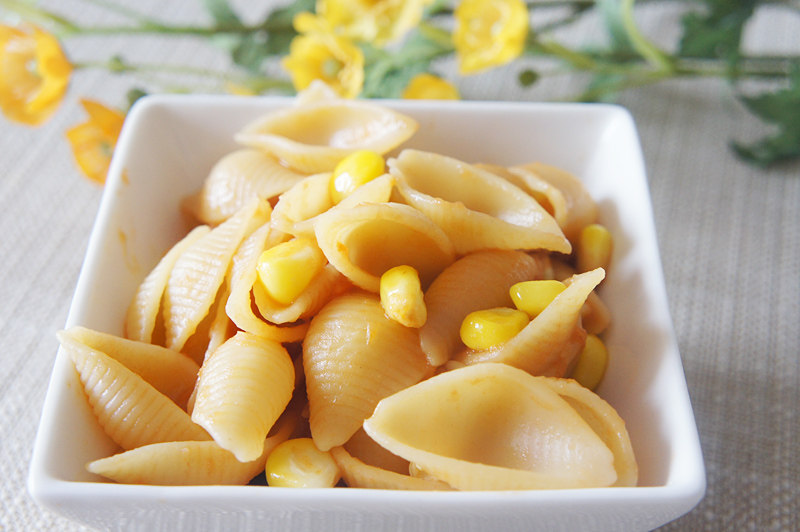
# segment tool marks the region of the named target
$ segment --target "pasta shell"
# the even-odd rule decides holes
[[[75,343],[81,344],[113,358],[138,375],[181,407],[185,407],[188,399],[194,387],[199,367],[193,360],[181,353],[151,344],[126,339],[113,335],[82,327],[73,327],[68,330],[59,332],[57,336],[62,346],[72,345],[72,349],[81,349]]]
[[[611,323],[611,314],[610,310],[596,291],[593,291],[587,299],[581,312],[581,323],[587,333],[597,335],[603,332]],[[576,272],[574,267],[559,259],[555,259],[551,261],[553,266],[553,274],[552,278],[563,281],[570,279]]]
[[[530,171],[520,167],[503,167],[492,165],[478,164],[477,166],[502,177],[529,194],[551,214],[563,231],[568,225],[569,213],[566,198],[562,191],[547,181]]]
[[[211,343],[212,335],[227,332],[228,318],[224,313],[224,304],[226,300],[228,291],[224,283],[218,291],[214,302],[209,309],[206,315],[197,326],[194,332],[187,340],[183,346],[181,352],[193,359],[196,363],[202,365],[206,356],[214,347]]]
[[[213,441],[166,442],[147,445],[108,457],[91,462],[86,466],[89,472],[105,477],[118,483],[129,484],[168,485],[243,485],[259,474],[261,469],[255,462],[244,463],[237,460],[233,454],[221,447]]]
[[[390,200],[395,182],[393,176],[385,174],[358,187],[350,194],[337,204],[326,208],[325,211],[349,209],[364,203],[385,203]],[[320,215],[315,216],[289,224],[280,223],[280,219],[276,219],[274,223],[281,229],[296,236],[302,236],[315,237],[314,228]],[[330,174],[323,174],[328,177],[325,184],[327,188]],[[302,198],[298,197],[298,201],[306,201]],[[330,196],[326,188],[326,195]],[[280,205],[276,205],[277,212]]]
[[[269,204],[254,199],[248,206],[240,210],[237,214],[202,237],[179,257],[171,272],[166,288],[164,302],[164,312],[167,347],[176,350],[181,350],[188,339],[195,331],[208,312],[215,299],[226,274],[232,257],[242,240],[257,227],[266,222],[269,215]]]
[[[605,275],[602,268],[574,276],[569,282],[567,288],[562,292],[520,332],[504,344],[487,350],[465,352],[462,359],[467,365],[482,362],[502,362],[524,370],[534,375],[540,375],[561,377],[565,375],[584,345],[586,332],[580,325],[580,315],[586,299],[595,287],[601,282]]]
[[[255,197],[265,200],[278,196],[307,176],[291,170],[282,165],[273,157],[262,150],[254,149],[240,149],[224,156],[214,165],[200,190],[186,201],[185,206],[194,217],[204,224],[216,225],[224,221],[234,214]]]
[[[515,186],[492,173],[453,158],[433,153],[406,149],[395,159],[388,160],[389,171],[398,178],[398,191],[408,203],[426,214],[449,236],[459,254],[489,248],[514,249],[544,249],[564,253],[571,252],[571,246],[552,216],[531,197]]]
[[[297,324],[286,326],[281,326],[265,321],[262,317],[255,314],[253,308],[252,291],[257,279],[257,273],[256,268],[260,254],[265,249],[285,240],[286,235],[276,230],[269,224],[265,224],[250,235],[242,244],[233,259],[233,264],[231,268],[231,282],[230,295],[226,304],[226,312],[233,322],[242,330],[279,342],[294,342],[299,341],[304,337],[308,324]]]
[[[437,490],[453,490],[445,483],[440,481],[414,477],[367,464],[351,455],[344,447],[334,447],[330,452],[339,467],[345,482],[349,487],[356,488],[405,490],[426,490],[430,491]]]
[[[404,327],[386,317],[376,295],[357,292],[343,295],[328,303],[312,321],[303,344],[303,361],[310,414],[310,426],[313,439],[318,448],[324,451],[346,443],[358,429],[380,399],[417,382],[429,374],[430,369],[420,348],[417,330]]]
[[[259,458],[250,462],[241,462],[230,452],[222,448],[214,441],[165,442],[148,445],[109,457],[90,462],[86,467],[89,472],[103,476],[119,483],[157,485],[244,485],[263,471],[267,456],[278,444],[286,440],[294,429],[295,421],[283,422],[279,430],[265,440],[263,450]]]
[[[209,436],[202,428],[192,422],[188,414],[166,396],[124,365],[99,351],[78,342],[68,340],[61,345],[71,358],[78,373],[88,400],[100,425],[111,439],[124,449],[131,449],[154,443],[169,441],[208,440]]]
[[[209,326],[208,335],[208,340],[203,359],[204,360],[220,346],[235,335],[237,329],[227,314],[225,308],[225,303],[229,296],[229,289],[223,291],[219,302],[215,307],[215,311],[212,321]]]
[[[332,171],[339,161],[354,151],[365,149],[384,154],[399,146],[416,132],[418,125],[413,119],[385,107],[364,101],[326,98],[271,113],[245,127],[235,138],[237,142],[247,146],[264,149],[274,154],[292,168],[301,172],[315,173]]]
[[[611,322],[611,313],[609,309],[597,292],[593,291],[588,297],[585,304],[582,309],[581,314],[581,323],[587,333],[598,335],[607,329]]]
[[[597,208],[595,202],[579,179],[565,170],[538,162],[518,166],[515,171],[529,173],[550,184],[560,190],[566,202],[566,219],[561,223],[565,235],[571,242],[575,242],[583,227],[595,222],[597,218]]]
[[[604,442],[612,452],[614,456],[614,465],[617,475],[617,481],[612,485],[623,487],[632,487],[637,485],[638,477],[638,467],[629,435],[624,422],[615,409],[598,395],[571,379],[546,378],[542,380],[571,405],[575,410]]]
[[[289,403],[294,387],[294,366],[288,353],[279,343],[244,332],[239,332],[215,351],[204,363],[200,371],[192,417],[193,421],[206,429],[221,447],[230,451],[242,462],[252,461],[260,456],[265,438],[270,429]]]
[[[176,262],[183,252],[194,244],[198,239],[207,234],[211,229],[207,226],[198,226],[191,231],[168,251],[140,285],[128,309],[126,317],[126,336],[131,339],[146,342],[151,342],[161,306],[162,297],[170,274]]]
[[[471,490],[548,489],[602,487],[612,485],[616,480],[613,455],[607,446],[571,406],[539,378],[507,365],[491,363],[465,367],[441,374],[382,400],[364,424],[365,431],[382,446],[414,463],[422,470],[457,489]]]
[[[395,472],[401,474],[407,474],[409,470],[409,462],[401,457],[391,453],[372,440],[361,427],[356,432],[343,446],[350,455],[366,464],[386,470]]]
[[[334,208],[339,209],[348,209],[364,203],[385,203],[390,200],[395,183],[395,178],[389,174],[384,174],[358,187],[352,192],[338,203]]]
[[[530,255],[520,251],[500,250],[487,250],[473,253],[459,259],[443,271],[434,281],[425,294],[425,302],[428,312],[428,319],[420,329],[421,346],[432,366],[440,366],[449,360],[459,349],[463,349],[459,332],[462,321],[471,312],[482,309],[513,305],[509,292],[510,287],[517,282],[546,278],[549,271],[549,258],[543,254]]]
[[[328,264],[323,269],[311,282],[307,288],[290,305],[284,306],[274,301],[268,294],[260,282],[255,282],[253,286],[253,296],[259,312],[265,319],[277,324],[294,322],[299,319],[303,319],[311,317],[331,299],[347,290],[352,285],[335,268]]]
[[[299,182],[280,196],[272,215],[271,222],[277,230],[297,236],[313,236],[313,223],[303,223],[313,219],[333,206],[329,190],[330,173],[314,174]]]
[[[426,286],[446,267],[455,259],[455,251],[452,244],[444,232],[419,211],[407,205],[392,203],[371,204],[365,203],[349,209],[334,209],[320,216],[315,227],[317,242],[330,263],[360,288],[378,293],[381,275],[392,267],[405,264],[414,267],[419,273],[422,284]]]
[[[322,80],[316,79],[310,83],[308,87],[299,92],[296,96],[294,101],[296,106],[302,106],[314,103],[329,101],[335,101],[342,98],[332,87]]]
[[[230,273],[230,294],[226,304],[226,312],[237,327],[247,332],[267,336],[274,327],[266,323],[254,314],[252,306],[251,293],[252,288],[257,278],[256,266],[261,252],[266,248],[281,242],[285,239],[284,235],[274,230],[269,223],[261,226],[243,241],[233,258]]]

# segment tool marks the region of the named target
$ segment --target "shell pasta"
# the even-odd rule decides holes
[[[130,300],[121,338],[78,326],[57,334],[63,350],[71,359],[98,424],[121,449],[113,456],[98,456],[86,466],[98,481],[152,485],[269,484],[280,470],[280,486],[297,486],[321,463],[332,469],[329,486],[402,490],[522,490],[636,486],[639,472],[624,421],[595,390],[611,356],[602,340],[613,319],[600,290],[613,257],[610,233],[601,225],[596,204],[577,177],[537,160],[503,166],[494,161],[462,161],[449,155],[402,146],[418,131],[417,121],[378,103],[343,100],[321,86],[313,86],[284,108],[258,118],[235,135],[240,147],[223,156],[209,171],[201,188],[184,200],[183,209],[196,225],[154,265]]]

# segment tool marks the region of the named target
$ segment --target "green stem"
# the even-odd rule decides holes
[[[222,34],[246,34],[264,31],[282,31],[290,29],[290,25],[284,24],[264,23],[250,26],[246,25],[218,25],[208,26],[178,25],[174,26],[153,21],[137,26],[104,26],[78,27],[77,32],[83,35],[95,36],[114,35],[131,35],[154,34],[166,36],[184,36],[207,37]]]
[[[531,29],[532,33],[539,35],[546,34],[563,27],[571,25],[585,14],[590,11],[594,4],[593,1],[590,6],[582,6],[576,7],[568,14],[561,19],[555,20]]]
[[[588,9],[594,7],[596,0],[540,0],[538,1],[526,2],[526,6],[529,11],[537,9],[541,10],[545,9],[562,8],[566,7],[576,9]],[[442,4],[438,4],[428,11],[428,16],[452,16],[454,13],[454,9],[448,5]]]
[[[791,65],[800,62],[800,56],[745,56],[740,58],[737,64],[735,73],[737,78],[784,78],[790,73]],[[730,65],[727,61],[715,59],[702,59],[678,57],[675,61],[675,72],[680,75],[687,75],[711,77],[729,78],[731,71]]]
[[[789,73],[792,64],[800,63],[800,55],[763,55],[755,56],[749,55],[740,57],[737,61],[735,74],[740,77],[763,77],[767,78],[784,77]],[[673,71],[677,73],[728,78],[731,74],[730,62],[724,59],[689,57],[679,55],[669,56]],[[594,51],[583,53],[594,60],[598,70],[617,70],[622,72],[642,68],[644,62],[638,54],[615,51],[610,53],[605,51]]]
[[[451,53],[454,49],[451,33],[448,31],[431,24],[425,21],[421,21],[418,28],[423,36],[437,44],[441,51],[436,55],[441,55]]]
[[[634,4],[635,0],[621,0],[622,18],[622,23],[626,31],[631,44],[636,51],[658,70],[671,71],[673,67],[671,63],[670,56],[661,50],[641,33],[634,19],[633,12]]]
[[[243,85],[260,92],[268,90],[277,90],[288,92],[294,90],[291,82],[279,78],[243,76],[229,72],[186,66],[155,63],[130,63],[119,57],[114,57],[106,61],[92,62],[80,62],[73,65],[75,69],[102,69],[117,74],[127,73],[140,74],[166,73],[193,76],[213,80],[217,82],[231,82]]]
[[[135,25],[84,26],[48,10],[34,6],[23,0],[0,0],[0,6],[18,14],[25,19],[38,21],[51,28],[53,32],[63,36],[72,36],[141,35],[154,34],[170,36],[185,36],[210,37],[218,34],[231,33],[246,34],[264,31],[268,32],[292,30],[291,22],[267,21],[253,25],[231,24],[217,24],[208,26],[186,25],[172,25],[146,16],[132,9],[104,0],[82,0],[92,4],[109,9],[136,21]]]
[[[157,20],[147,16],[140,12],[118,3],[106,0],[82,0],[86,3],[94,5],[136,21],[141,24],[146,25],[156,25],[160,24]]]
[[[577,70],[588,71],[596,71],[600,69],[602,65],[597,62],[591,54],[580,52],[564,46],[554,41],[538,39],[533,35],[529,35],[526,48],[531,53],[538,55],[550,56],[562,60]]]
[[[0,0],[0,6],[19,15],[24,19],[37,22],[44,26],[51,26],[56,28],[56,31],[63,33],[72,33],[78,30],[78,26],[68,19],[52,12],[48,10],[37,7],[23,0]]]
[[[621,77],[617,83],[604,85],[600,87],[589,88],[580,95],[579,99],[583,101],[596,101],[607,95],[638,87],[654,84],[672,77],[676,77],[675,73],[661,70],[645,71],[634,72],[625,77]]]
[[[672,70],[642,70],[629,66],[627,72],[623,69],[615,68],[595,70],[595,73],[618,75],[620,79],[617,83],[606,84],[601,87],[589,88],[581,95],[580,99],[588,101],[597,100],[608,94],[653,84],[667,79],[690,78],[703,78],[726,79],[729,72],[729,66],[726,62],[719,60],[703,60],[676,58]],[[739,77],[750,78],[785,78],[788,74],[792,58],[756,57],[744,57],[739,69]],[[779,60],[776,65],[775,59]]]
[[[595,6],[595,0],[541,0],[539,1],[526,2],[526,4],[529,10],[534,9],[540,9],[564,7],[568,7],[578,9],[587,9]]]
[[[176,74],[189,75],[223,80],[230,76],[228,72],[217,71],[209,69],[178,65],[174,65],[154,63],[130,63],[117,56],[104,61],[97,61],[77,62],[72,65],[76,69],[102,69],[117,74],[125,73],[162,72]]]

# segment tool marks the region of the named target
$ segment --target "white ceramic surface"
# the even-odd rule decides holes
[[[37,502],[70,518],[103,530],[262,530],[365,531],[428,530],[445,531],[512,530],[650,530],[687,512],[704,496],[705,474],[698,436],[667,304],[645,172],[635,126],[626,110],[610,105],[389,101],[381,102],[417,119],[421,129],[406,146],[441,152],[471,162],[514,164],[538,160],[568,169],[582,179],[599,205],[601,221],[615,234],[614,256],[602,292],[615,320],[606,337],[613,358],[599,391],[626,420],[640,468],[640,487],[506,492],[403,492],[349,489],[301,490],[261,487],[154,487],[101,483],[83,468],[88,461],[110,454],[116,448],[96,425],[69,359],[59,350],[46,399],[30,469],[29,488]],[[289,99],[203,96],[150,96],[136,104],[123,128],[66,325],[80,325],[121,334],[125,309],[137,285],[158,259],[188,229],[177,208],[182,198],[196,190],[217,158],[234,148],[233,134],[261,113],[291,104]]]

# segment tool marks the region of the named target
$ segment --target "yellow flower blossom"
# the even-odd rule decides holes
[[[291,41],[289,55],[281,62],[291,76],[295,89],[300,91],[306,88],[315,80],[322,80],[341,96],[347,98],[355,98],[361,91],[364,80],[364,57],[362,51],[346,37],[335,35],[326,21],[309,13],[301,13],[294,18],[294,27],[300,34]]]
[[[63,52],[57,39],[50,34],[35,27],[18,28],[0,25],[0,110],[11,120],[30,125],[39,125],[53,114],[66,93],[72,71],[72,67]]]
[[[113,152],[125,118],[123,113],[106,107],[98,102],[90,100],[80,100],[89,117],[87,121],[74,127],[67,131],[66,135],[77,163],[82,172],[92,180],[100,184],[104,184]]]
[[[425,7],[430,4],[433,0],[318,0],[316,6],[317,13],[329,23],[335,30],[343,35],[353,39],[371,43],[378,47],[389,43],[398,41],[420,23]]]
[[[521,0],[464,0],[455,10],[456,26],[453,37],[461,74],[471,74],[487,68],[501,65],[511,61],[520,55],[523,50],[529,26],[528,12],[525,3]]]
[[[406,99],[424,99],[455,100],[460,99],[458,89],[450,83],[440,77],[427,73],[421,73],[412,78],[403,92],[402,97]]]

